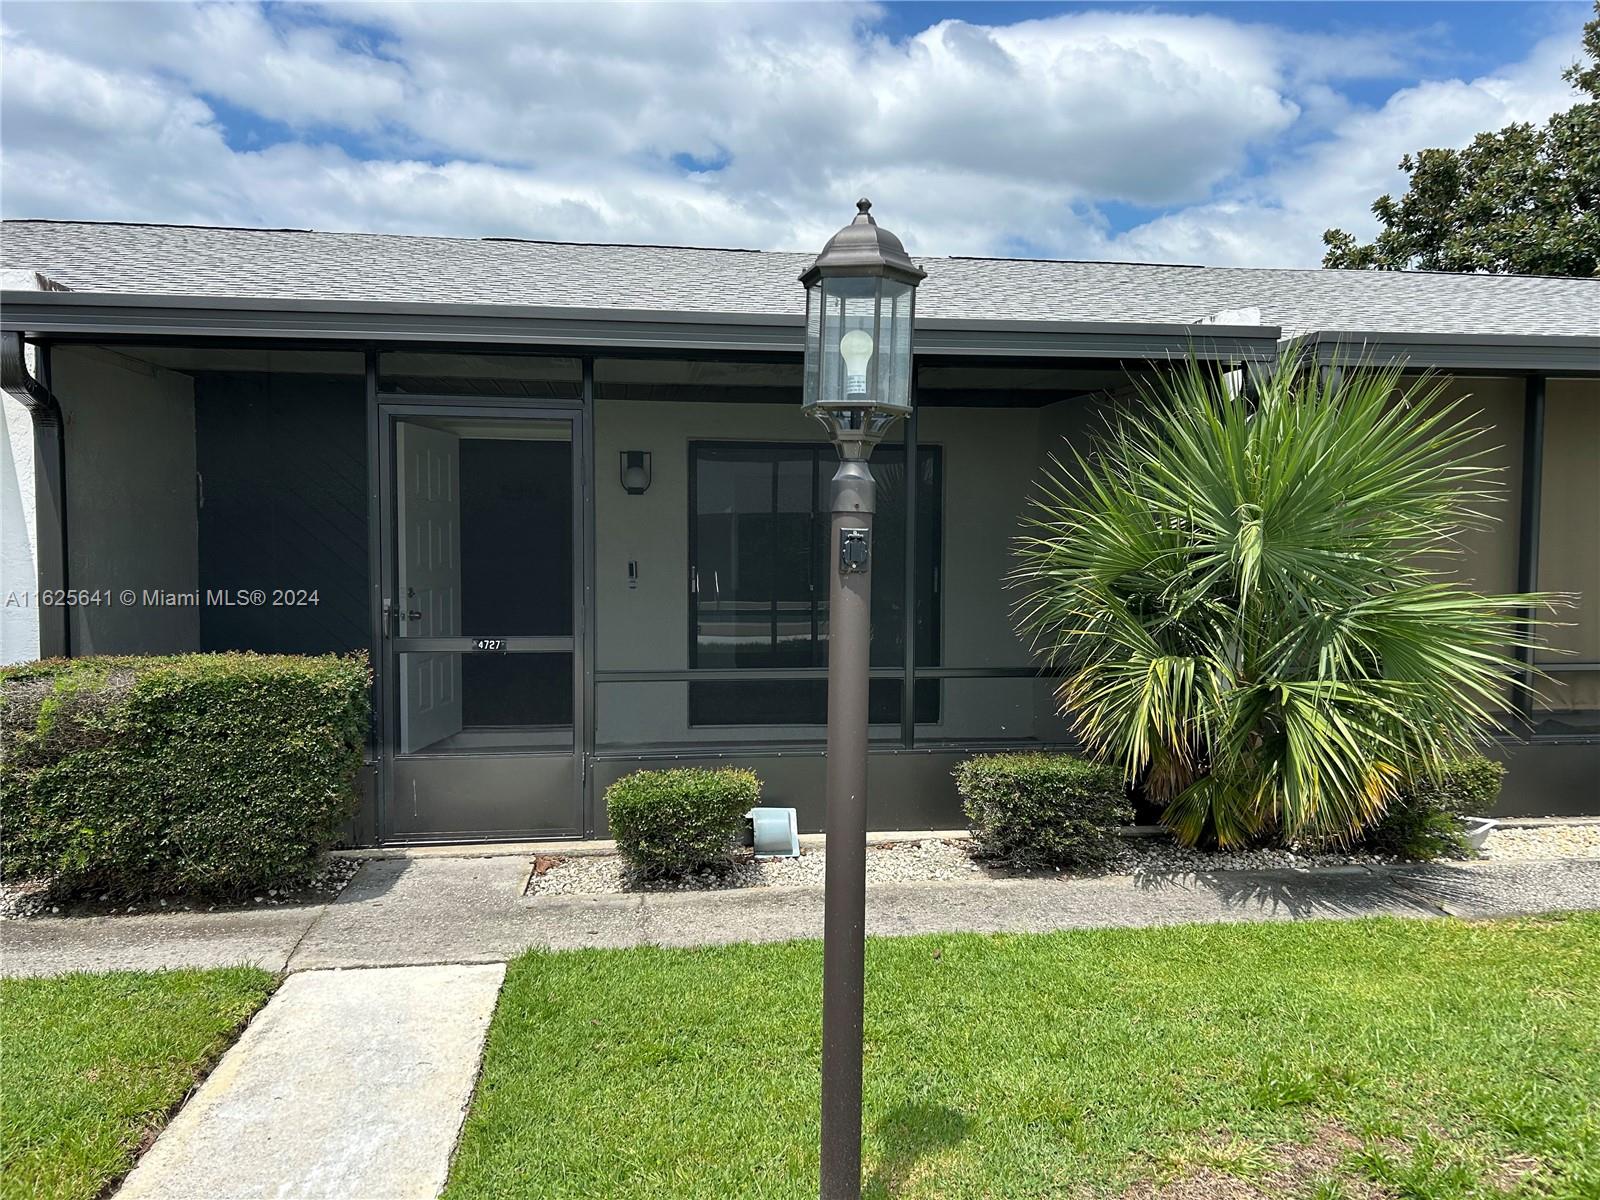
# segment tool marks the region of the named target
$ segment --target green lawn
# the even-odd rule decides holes
[[[251,967],[219,970],[100,974],[0,981],[0,1196],[7,1200],[92,1200],[129,1169],[144,1140],[164,1123],[168,1113],[230,1043],[241,1026],[270,995],[276,977]]]
[[[872,942],[868,955],[866,1166],[869,1195],[949,1197],[1260,1196],[1441,1198],[1510,1195],[1600,1198],[1600,915],[1488,923],[1383,920],[1186,927],[1026,936],[949,936]],[[454,1165],[447,1198],[815,1196],[821,946],[796,944],[708,949],[527,954],[512,964],[492,1027],[481,1081]]]

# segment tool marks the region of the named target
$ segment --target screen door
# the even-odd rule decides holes
[[[389,840],[458,840],[579,835],[582,824],[578,684],[580,478],[575,414],[523,409],[485,410],[388,403],[380,408],[385,454],[383,653],[386,703],[384,837]]]

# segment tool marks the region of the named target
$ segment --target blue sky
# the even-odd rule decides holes
[[[1370,234],[1370,200],[1402,183],[1396,161],[1421,145],[1463,145],[1477,130],[1545,117],[1577,99],[1560,79],[1591,8],[1578,3],[1017,4],[566,5],[7,3],[0,13],[4,97],[0,112],[0,209],[9,215],[810,249],[843,220],[861,191],[916,252],[1315,266],[1322,230],[1335,224]]]

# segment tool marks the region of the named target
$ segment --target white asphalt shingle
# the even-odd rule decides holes
[[[812,254],[659,246],[584,244],[274,230],[9,220],[0,235],[0,264],[37,272],[74,291],[274,299],[349,299],[421,304],[493,304],[777,314],[803,312],[803,292],[796,279]],[[1317,331],[1358,331],[1406,334],[1600,335],[1600,279],[1209,267],[1093,262],[960,258],[920,258],[930,275],[919,291],[919,315],[944,318],[1190,323],[1226,309],[1259,308],[1263,324],[1280,326],[1286,335]]]

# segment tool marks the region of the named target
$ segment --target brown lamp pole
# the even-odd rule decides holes
[[[912,334],[915,290],[926,273],[909,258],[898,238],[875,224],[868,199],[861,199],[855,220],[835,235],[800,279],[807,289],[804,388],[804,411],[824,422],[842,460],[832,481],[828,657],[826,844],[820,1192],[822,1200],[856,1200],[860,1194],[865,896],[865,858],[870,640],[870,593],[875,483],[867,459],[896,419],[911,412]]]

